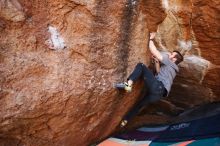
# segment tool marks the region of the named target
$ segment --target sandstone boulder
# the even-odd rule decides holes
[[[220,61],[218,56],[219,52],[219,25],[218,20],[219,4],[218,0],[207,1],[195,0],[189,2],[182,0],[173,1],[145,0],[114,1],[102,0],[48,0],[44,1],[34,0],[0,0],[0,7],[0,136],[0,145],[15,146],[38,146],[42,145],[49,146],[73,146],[88,145],[102,139],[117,130],[117,126],[124,115],[138,99],[141,85],[136,85],[132,93],[120,92],[112,88],[113,83],[125,81],[128,75],[139,61],[149,65],[150,54],[148,48],[149,32],[158,30],[157,41],[162,50],[180,50],[187,56],[181,67],[181,72],[175,81],[170,97],[150,106],[142,119],[141,123],[162,123],[170,120],[181,111],[193,106],[219,100],[219,65]]]

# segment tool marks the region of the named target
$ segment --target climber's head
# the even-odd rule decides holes
[[[169,59],[173,61],[174,63],[178,65],[179,63],[183,61],[183,57],[181,53],[178,51],[173,51],[173,52],[169,54]]]

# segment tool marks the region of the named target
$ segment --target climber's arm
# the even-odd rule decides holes
[[[150,37],[149,46],[150,52],[160,61],[162,61],[163,58],[161,54],[157,49],[152,39],[154,39],[154,38],[156,34],[154,33],[150,33]]]
[[[154,58],[155,69],[157,74],[160,72],[160,63],[158,59],[156,58]]]

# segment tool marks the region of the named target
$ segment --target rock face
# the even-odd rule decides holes
[[[181,67],[181,73],[175,82],[169,98],[156,104],[156,107],[163,109],[168,112],[163,115],[158,116],[154,106],[150,107],[146,113],[155,113],[148,116],[148,122],[164,122],[171,119],[170,113],[200,104],[219,100],[219,82],[220,76],[219,71],[220,61],[218,56],[219,52],[219,12],[219,0],[208,1],[194,0],[189,2],[182,0],[171,1],[147,0],[123,0],[119,1],[97,0],[48,0],[44,1],[32,0],[1,0],[0,5],[0,105],[0,145],[39,146],[39,145],[52,146],[88,145],[100,140],[113,132],[116,128],[124,114],[128,111],[138,98],[140,90],[140,85],[135,86],[132,93],[119,92],[111,87],[113,83],[125,81],[128,75],[139,61],[149,65],[148,36],[151,31],[158,31],[157,39],[159,46],[164,46],[160,49],[172,50],[175,48],[182,51],[187,57]]]
[[[220,2],[216,1],[206,1],[194,0],[192,1],[179,0],[175,1],[171,1],[166,5],[166,9],[168,16],[164,21],[159,27],[160,36],[162,44],[168,48],[172,50],[176,49],[182,51],[185,55],[185,60],[182,64],[180,74],[177,79],[173,88],[171,95],[171,100],[182,107],[188,107],[206,103],[213,101],[219,100],[220,92],[219,93],[220,82],[215,82],[219,80],[220,66],[219,67],[220,62],[217,56],[220,52],[219,51],[219,41],[220,37],[219,28],[219,22],[220,20],[218,15],[219,11],[219,6]],[[184,96],[180,93],[183,92]]]

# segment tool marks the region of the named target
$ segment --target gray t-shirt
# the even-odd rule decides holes
[[[179,69],[177,65],[169,59],[169,55],[167,53],[163,52],[161,54],[163,58],[161,62],[162,64],[160,70],[160,71],[156,77],[156,79],[162,82],[167,91],[167,97],[169,93],[170,92],[173,81],[176,75],[176,72],[179,72]]]

